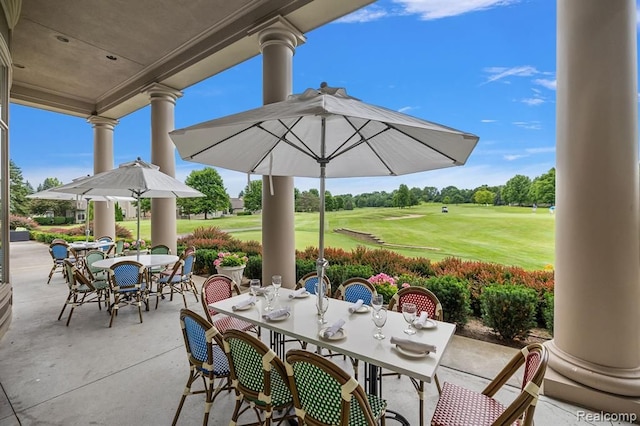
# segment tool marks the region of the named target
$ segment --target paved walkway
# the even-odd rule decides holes
[[[173,301],[161,300],[158,310],[144,311],[144,323],[139,324],[136,310],[128,306],[121,310],[112,329],[108,328],[109,316],[94,305],[77,308],[68,327],[57,318],[66,296],[66,287],[60,273],[55,274],[49,286],[46,281],[51,262],[46,245],[30,241],[12,244],[12,281],[14,288],[13,321],[8,332],[0,342],[0,426],[31,425],[165,425],[171,422],[188,375],[188,365],[178,319],[179,311],[183,306],[179,297]],[[480,390],[495,373],[500,370],[515,349],[456,336],[448,349],[439,376],[442,381],[450,381]],[[390,407],[406,415],[413,426],[418,424],[417,397],[408,378],[386,377],[384,384],[384,397],[388,399]],[[539,425],[596,424],[578,420],[577,413],[582,409],[542,396],[538,404],[535,421]],[[233,394],[223,394],[215,401],[209,425],[228,425],[234,401]],[[188,397],[178,423],[183,425],[202,424],[203,396]],[[437,399],[435,386],[427,385],[425,400],[427,423]],[[519,391],[514,387],[509,387],[498,396],[507,403]],[[191,309],[202,313],[202,307],[190,295],[188,302]],[[350,367],[346,363],[342,366],[349,372]]]

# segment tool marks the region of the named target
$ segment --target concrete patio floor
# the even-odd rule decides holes
[[[144,312],[144,323],[139,323],[136,309],[128,306],[121,310],[112,328],[108,328],[109,316],[94,304],[86,305],[75,310],[69,327],[65,326],[66,314],[60,322],[56,320],[67,294],[67,289],[61,274],[57,272],[49,285],[45,284],[51,263],[47,245],[30,241],[11,243],[13,298],[13,320],[8,332],[0,342],[0,426],[29,425],[170,425],[188,376],[188,365],[179,323],[179,311],[183,306],[181,298],[161,301],[158,310],[154,310],[155,298],[149,312]],[[510,358],[515,349],[456,336],[449,347],[438,374],[441,381],[449,381],[478,390],[482,389]],[[390,408],[403,413],[413,425],[419,424],[417,395],[407,377],[385,377],[384,394]],[[538,425],[606,424],[589,422],[578,417],[580,412],[594,414],[586,410],[543,396],[539,400],[535,418]],[[197,395],[187,398],[178,424],[191,425],[201,424],[205,397]],[[224,393],[215,401],[209,421],[209,425],[228,425],[235,396]],[[425,424],[429,423],[437,398],[436,386],[427,384]],[[507,404],[518,392],[517,387],[508,387],[498,395]],[[201,314],[202,308],[191,295],[187,300],[191,309]],[[249,414],[240,418],[241,422],[253,421]],[[345,370],[350,371],[350,366],[344,363]]]

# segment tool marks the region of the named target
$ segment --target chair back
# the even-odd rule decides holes
[[[191,252],[191,253],[185,255],[182,260],[183,260],[183,267],[182,271],[183,279],[190,279],[193,273],[193,269],[195,261],[195,252]]]
[[[115,256],[119,256],[123,255],[124,249],[124,243],[125,241],[121,239],[120,239],[115,242],[115,250],[114,254]]]
[[[195,246],[190,246],[186,248],[185,249],[181,256],[184,257],[188,255],[189,254],[194,253],[195,255],[196,250]]]
[[[442,306],[436,295],[426,288],[420,287],[412,286],[401,289],[393,296],[389,302],[388,309],[392,311],[396,311],[401,312],[403,303],[412,303],[416,304],[417,310],[417,314],[424,311],[428,313],[428,317],[442,322],[443,318],[443,311]]]
[[[160,244],[152,247],[151,248],[149,252],[151,253],[149,254],[163,254],[170,255],[171,251],[169,247],[165,245]]]
[[[225,354],[221,347],[223,347],[222,336],[214,326],[198,314],[188,309],[181,309],[180,314],[180,321],[186,350],[188,354],[190,364],[206,371],[218,377],[223,376],[227,376],[229,372],[228,362]]]
[[[378,294],[373,284],[364,278],[355,277],[342,282],[334,294],[334,298],[346,301],[352,303],[356,303],[360,298],[367,305],[371,305],[371,300],[373,295]]]
[[[93,264],[97,261],[105,259],[107,257],[106,253],[100,250],[91,250],[85,255],[84,262],[85,260],[86,269],[94,279],[95,279],[98,274],[104,272],[104,269],[93,266]]]
[[[114,249],[113,245],[109,244],[104,244],[106,245],[99,245],[98,249],[103,251],[108,254]],[[103,236],[94,241],[100,243],[112,243],[113,239],[109,236]]]
[[[223,334],[224,349],[228,357],[233,385],[237,393],[249,402],[254,403],[267,413],[267,417],[271,417],[272,407],[281,407],[292,403],[292,399],[285,365],[276,354],[257,338],[242,331],[230,329]]]
[[[508,405],[503,413],[495,420],[494,424],[510,424],[514,422],[519,418],[523,420],[521,424],[526,425],[533,425],[533,419],[540,388],[545,375],[548,361],[548,350],[541,344],[535,343],[527,346],[521,349],[485,389],[482,393],[489,396],[493,396],[508,379],[524,364],[523,381],[520,394],[512,403]]]
[[[144,282],[145,268],[141,263],[134,261],[124,261],[122,262],[117,262],[108,269],[109,279],[111,287],[114,291],[124,291],[139,290],[144,288]]]
[[[286,355],[287,367],[296,413],[299,419],[304,421],[306,425],[349,425],[353,424],[373,426],[377,424],[366,394],[360,384],[333,362],[317,354],[303,350],[289,350]]]
[[[316,290],[318,282],[318,276],[316,272],[310,272],[301,278],[296,285],[296,289],[304,288],[311,294],[316,294]],[[331,283],[326,275],[324,275],[323,280],[326,285],[326,293],[329,297],[331,294]]]
[[[54,262],[62,263],[64,259],[69,258],[69,245],[65,242],[58,242],[50,244],[49,249],[50,254]]]
[[[235,282],[228,276],[221,274],[215,274],[208,277],[203,284],[201,290],[201,302],[205,312],[209,321],[212,321],[212,318],[219,313],[207,305],[222,300],[227,299],[235,295],[239,295],[241,293]]]

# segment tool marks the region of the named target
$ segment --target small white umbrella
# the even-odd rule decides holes
[[[360,101],[347,95],[345,89],[328,87],[324,82],[319,89],[307,89],[304,93],[290,96],[287,100],[170,132],[170,136],[184,160],[226,168],[247,173],[282,176],[320,177],[320,226],[318,267],[319,283],[324,275],[324,221],[325,177],[393,176],[454,166],[463,165],[478,142],[478,136]]]
[[[112,197],[131,197],[137,201],[137,241],[140,240],[140,198],[167,198],[190,197],[200,197],[205,195],[174,178],[160,171],[158,166],[144,162],[139,158],[132,162],[122,164],[117,168],[88,177],[77,182],[73,182],[56,188],[56,192],[61,192],[77,194],[87,197],[99,196]]]
[[[57,192],[57,187],[54,187],[28,195],[27,198],[38,199],[42,199],[62,201],[79,201],[86,200],[87,204],[87,207],[85,215],[85,231],[86,241],[88,241],[89,229],[89,205],[90,201],[133,201],[136,199],[132,197],[119,197],[91,195],[85,196],[69,193],[61,192]],[[73,182],[77,182],[87,178],[87,177],[73,179]]]

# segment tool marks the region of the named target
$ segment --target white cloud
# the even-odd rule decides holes
[[[406,106],[407,107],[403,107],[399,109],[398,108],[398,112],[405,113],[412,110],[417,109],[416,107]]]
[[[418,14],[422,20],[432,20],[461,15],[467,13],[481,11],[499,7],[507,6],[520,0],[394,0],[394,2],[402,6],[406,14]]]
[[[516,122],[512,122],[513,125],[526,129],[533,130],[540,130],[542,127],[540,122],[538,121],[525,122],[523,121],[518,121]]]
[[[519,154],[507,154],[509,155],[504,155],[503,158],[507,161],[513,161],[518,159],[527,157],[529,155]]]
[[[537,84],[551,90],[556,90],[557,82],[554,78],[554,80],[546,79],[534,79],[532,83]]]
[[[481,119],[483,120],[479,120],[483,123],[493,123],[498,121],[499,120],[491,119]]]
[[[527,153],[532,154],[537,154],[555,152],[557,147],[553,146],[549,146],[549,147],[529,148],[525,150]]]
[[[526,65],[524,66],[520,66],[508,68],[504,67],[489,67],[484,69],[483,71],[489,74],[484,84],[497,81],[505,78],[514,76],[521,77],[527,77],[535,75],[540,72],[533,66]]]
[[[356,11],[333,22],[336,23],[362,23],[374,21],[381,19],[385,17],[389,16],[389,13],[382,8],[377,6],[371,6]]]
[[[535,98],[525,98],[520,101],[530,106],[535,106],[543,104],[545,101],[541,98],[537,97],[533,97]]]

